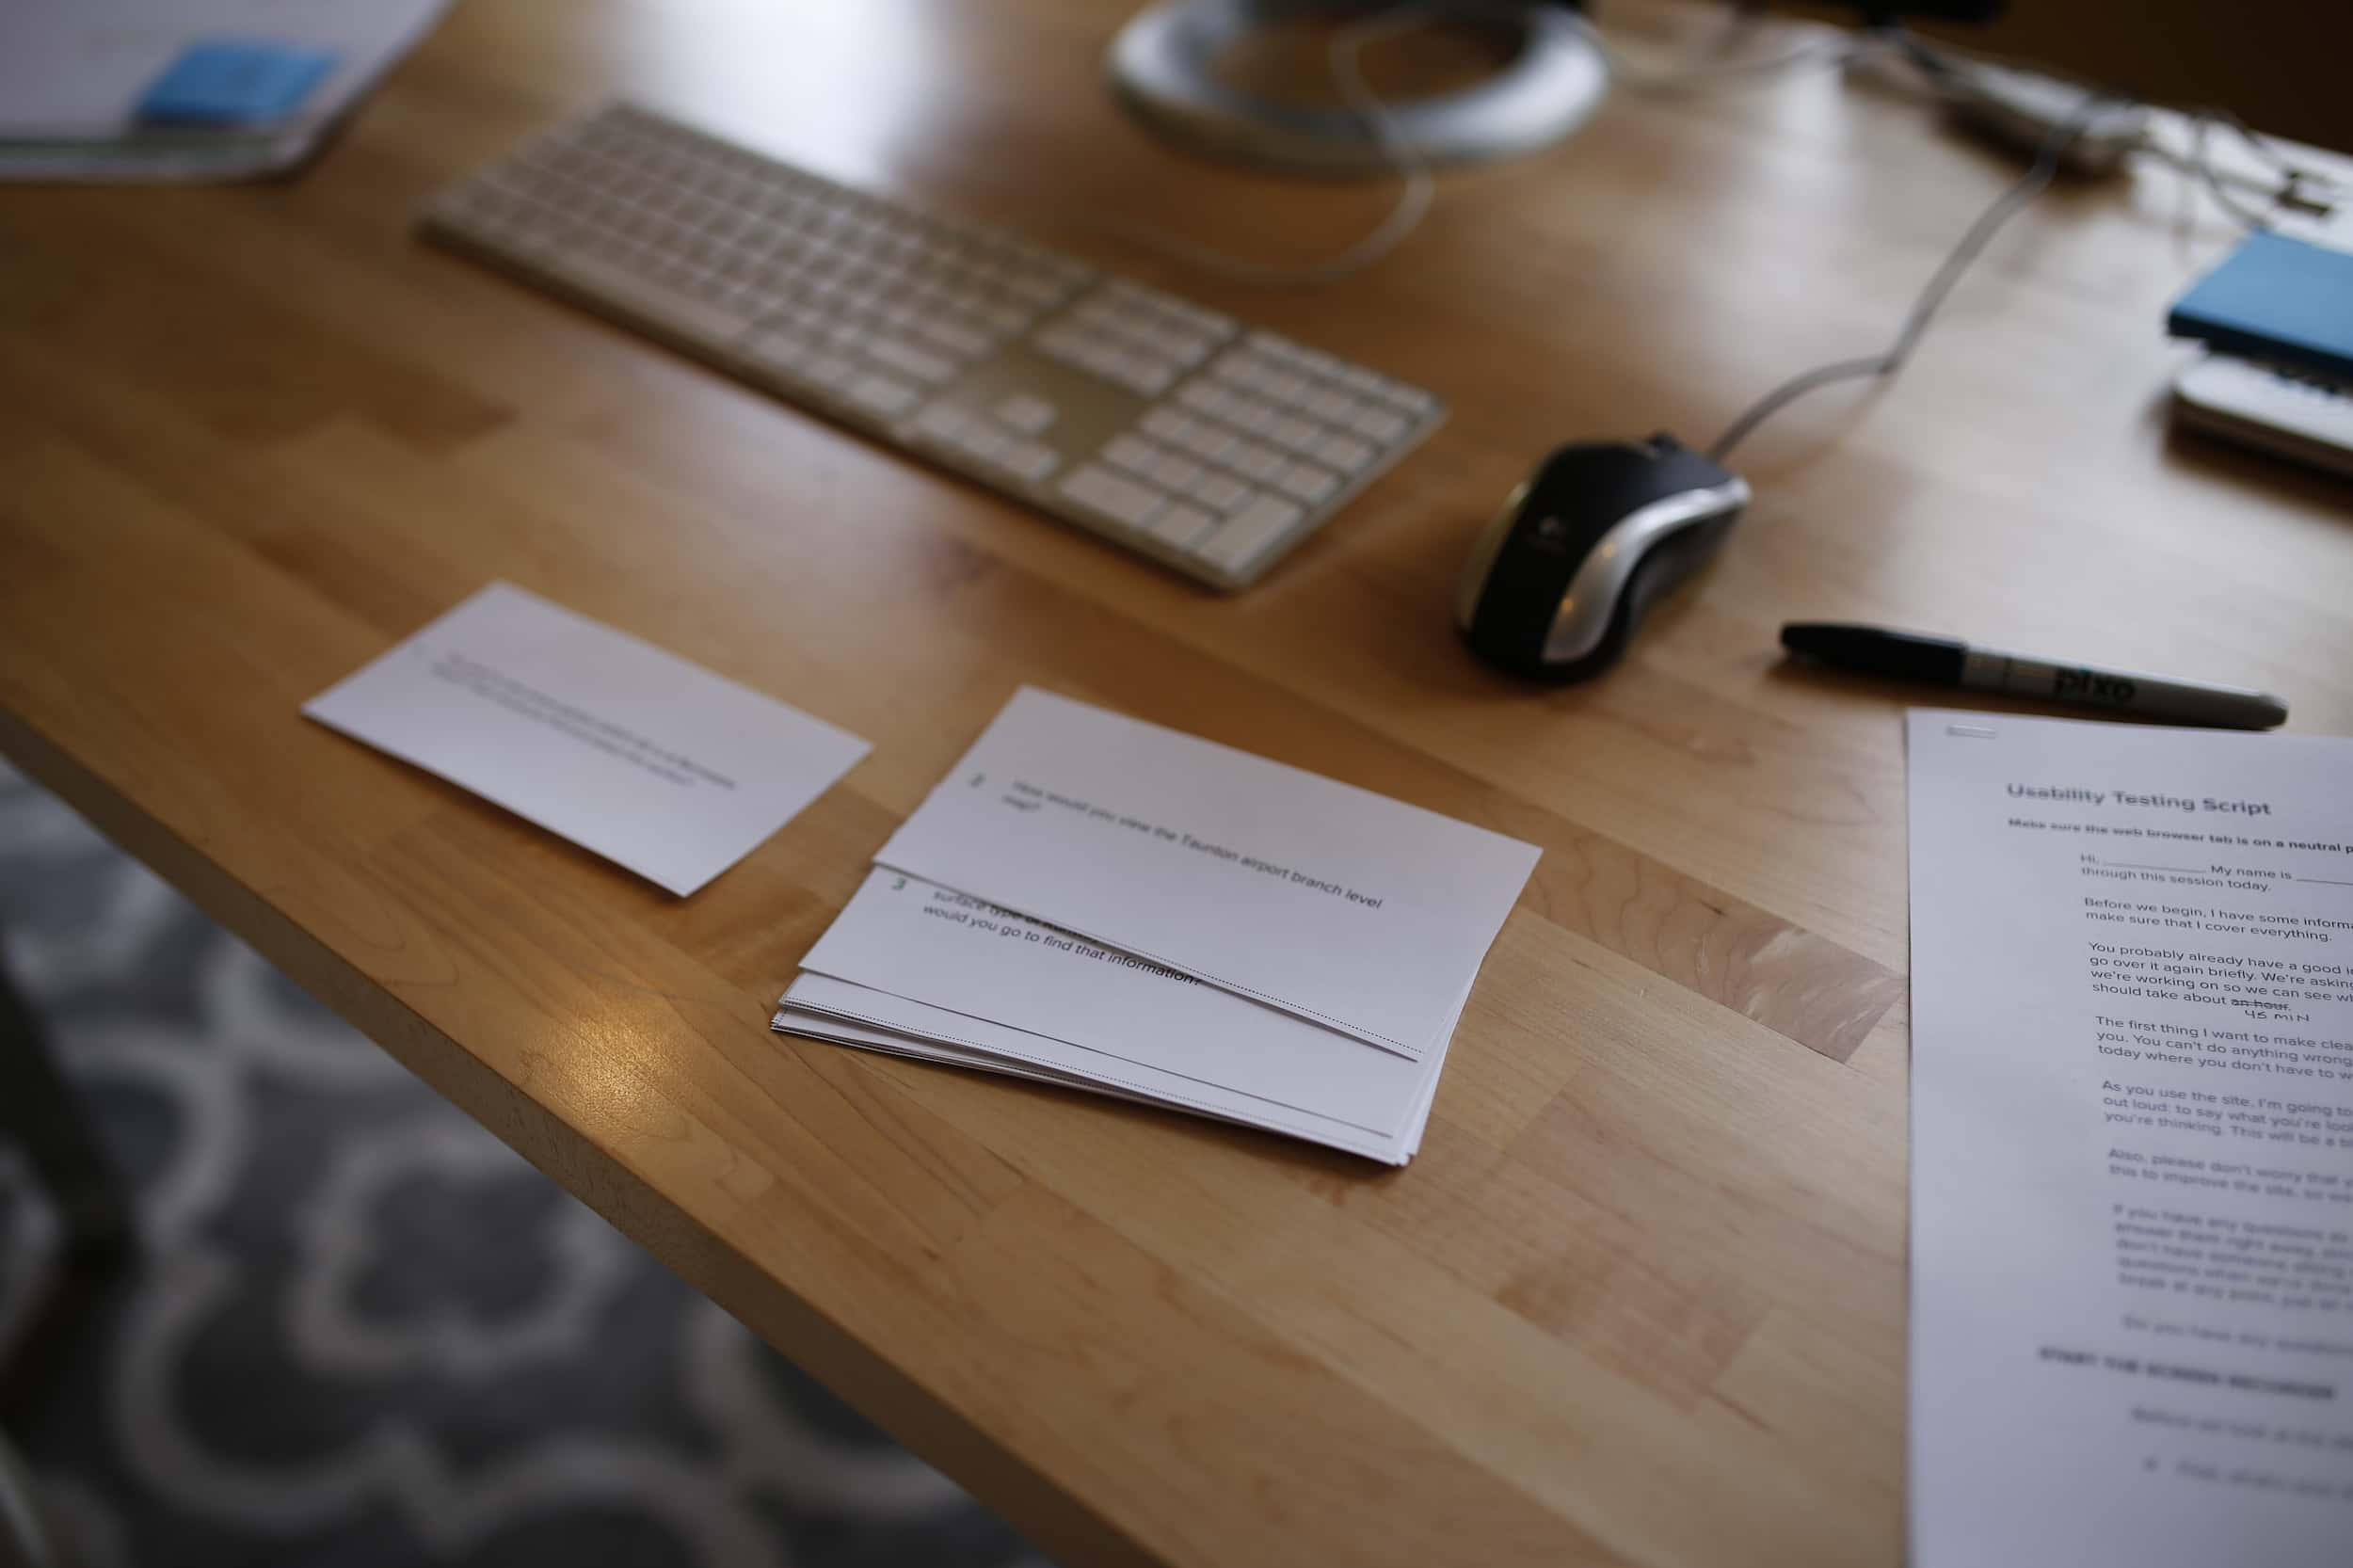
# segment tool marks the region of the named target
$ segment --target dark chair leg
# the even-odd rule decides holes
[[[123,1183],[51,1058],[39,1023],[0,964],[0,1136],[11,1136],[26,1148],[35,1170],[62,1212],[70,1258],[93,1260],[118,1256],[128,1248],[134,1234],[133,1215]]]

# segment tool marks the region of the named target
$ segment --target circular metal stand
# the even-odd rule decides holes
[[[1307,21],[1342,23],[1376,17],[1380,9],[1349,0],[1163,0],[1135,16],[1112,41],[1106,57],[1107,72],[1120,99],[1156,130],[1196,150],[1301,171],[1336,174],[1392,173],[1395,164],[1372,123],[1352,107],[1280,102],[1244,91],[1221,78],[1218,62],[1231,47],[1268,26]],[[1391,127],[1428,162],[1444,164],[1534,151],[1572,133],[1598,106],[1608,88],[1604,62],[1576,19],[1557,6],[1455,0],[1435,11],[1448,24],[1489,34],[1509,50],[1510,61],[1498,73],[1458,91],[1383,105]]]

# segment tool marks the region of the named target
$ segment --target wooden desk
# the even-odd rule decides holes
[[[1096,54],[1128,4],[563,7],[467,0],[314,169],[283,186],[0,192],[0,746],[498,1134],[1070,1563],[1894,1564],[1904,1483],[1905,923],[1899,690],[1783,669],[1772,642],[1784,617],[1857,617],[2281,690],[2303,730],[2353,730],[2353,526],[2341,485],[2163,438],[2161,305],[2225,234],[2173,237],[2171,184],[2055,193],[1993,250],[1897,389],[1808,404],[1742,454],[1759,499],[1729,551],[1603,683],[1538,693],[1484,674],[1449,628],[1452,579],[1477,522],[1551,442],[1669,428],[1701,440],[1771,381],[1880,342],[1968,217],[2013,171],[1941,136],[1913,103],[1817,72],[1721,96],[1619,100],[1559,151],[1449,177],[1425,229],[1369,276],[1308,294],[1254,295],[1101,251],[1127,267],[1441,391],[1455,408],[1442,434],[1251,595],[1229,601],[825,425],[411,238],[426,194],[555,114],[624,90],[852,179],[994,216],[1083,204],[1271,256],[1320,255],[1367,225],[1386,193],[1267,181],[1187,162],[1135,134],[1101,90]],[[878,844],[1023,680],[1205,734],[1540,842],[1546,854],[1471,998],[1421,1158],[1402,1173],[1182,1118],[768,1036],[766,1010]],[[492,577],[511,579],[872,738],[874,755],[799,820],[693,900],[679,902],[462,793],[299,719],[297,704]]]

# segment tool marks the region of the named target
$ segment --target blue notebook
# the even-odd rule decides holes
[[[144,122],[226,127],[273,125],[293,114],[331,70],[336,56],[332,50],[261,40],[208,39],[189,43],[148,88],[136,105],[136,117]]]
[[[2171,335],[2202,341],[2223,353],[2316,371],[2334,379],[2353,380],[2353,254],[2259,232],[2173,305],[2167,325]]]

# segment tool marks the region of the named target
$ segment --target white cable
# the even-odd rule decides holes
[[[2183,176],[2176,184],[2173,230],[2176,250],[2185,257],[2189,253],[2198,209],[2198,184],[2192,176],[2192,158],[2203,158],[2204,152],[2205,123],[2201,120],[2193,123],[2191,152],[2188,157],[2168,153],[2164,153]]]
[[[2195,195],[2201,190],[2239,226],[2251,232],[2269,228],[2267,215],[2243,207],[2232,194],[2231,186],[2259,197],[2277,198],[2285,192],[2287,184],[2275,185],[2248,175],[2217,168],[2211,149],[2211,127],[2216,118],[2206,110],[2190,113],[2187,152],[2176,151],[2149,135],[2133,151],[2177,170],[2182,175],[2181,199],[2177,203],[2175,227],[2178,237],[2187,237]]]
[[[2206,120],[2201,117],[2193,117],[2191,152],[2185,153],[2152,136],[2134,147],[2135,152],[2193,176],[2201,176],[2212,162],[2211,154],[2204,151]],[[2214,168],[2214,177],[2224,184],[2252,196],[2277,195],[2281,187],[2269,181],[2237,170]]]
[[[2292,184],[2307,181],[2334,188],[2336,182],[2329,176],[2293,163],[2272,146],[2270,138],[2253,130],[2239,115],[2225,106],[2212,105],[2202,112],[2232,129],[2247,146]]]
[[[2116,103],[2143,111],[2165,106],[2187,122],[2188,150],[2176,150],[2158,139],[2153,128],[2121,146],[2121,151],[2153,158],[2184,173],[2185,195],[2202,188],[2215,203],[2244,228],[2268,228],[2269,216],[2243,205],[2233,191],[2276,204],[2326,213],[2329,203],[2313,193],[2338,191],[2338,183],[2318,170],[2301,167],[2282,155],[2238,116],[2226,108],[2156,105],[2118,93]],[[1982,72],[2001,72],[2058,86],[2064,81],[2045,68],[1995,56],[1961,51],[1906,33],[1900,36],[1907,54],[1947,102],[1966,108],[1972,85],[1983,93]],[[2279,177],[2272,180],[2217,167],[2210,143],[2213,126],[2225,125]]]
[[[1736,28],[1702,57],[1672,65],[1655,65],[1638,61],[1613,43],[1586,17],[1577,13],[1569,20],[1599,55],[1612,83],[1637,91],[1670,94],[1744,85],[1746,81],[1814,64],[1843,65],[1872,53],[1885,41],[1878,32],[1860,39],[1810,40],[1793,49],[1772,55],[1711,57],[1739,29]]]
[[[2268,230],[2270,221],[2266,214],[2243,207],[2231,193],[2214,161],[2208,133],[2217,117],[2211,110],[2196,111],[2195,174],[2202,183],[2214,202],[2240,225],[2250,231]]]
[[[2276,206],[2297,206],[2308,211],[2327,212],[2332,203],[2312,193],[2317,189],[2343,200],[2339,184],[2327,175],[2286,159],[2232,111],[2212,106],[2182,111],[2190,117],[2190,145],[2186,153],[2175,151],[2151,137],[2136,150],[2183,172],[2185,191],[2202,187],[2217,205],[2247,230],[2268,229],[2272,215],[2246,208],[2232,194],[2233,189],[2269,201]],[[2273,180],[2217,167],[2211,147],[2211,130],[2217,123],[2228,128],[2279,176]]]
[[[1785,407],[1822,387],[1852,379],[1891,377],[1901,371],[1944,302],[1978,256],[2011,217],[2033,202],[2056,177],[2069,147],[2113,100],[2101,92],[2088,92],[2073,114],[2051,130],[2038,150],[2033,166],[1982,211],[1941,264],[1913,302],[1891,345],[1878,354],[1831,362],[1799,374],[1770,390],[1742,411],[1708,449],[1707,456],[1719,463],[1752,432]]]
[[[1341,96],[1369,127],[1401,184],[1396,203],[1374,228],[1323,262],[1291,264],[1259,264],[1150,227],[1090,216],[1074,216],[1061,221],[1099,231],[1213,275],[1260,287],[1300,287],[1322,285],[1354,275],[1392,253],[1420,222],[1433,200],[1435,182],[1427,164],[1365,79],[1361,67],[1361,50],[1373,40],[1424,24],[1439,14],[1438,7],[1416,3],[1386,11],[1335,31],[1327,49],[1328,67]]]

